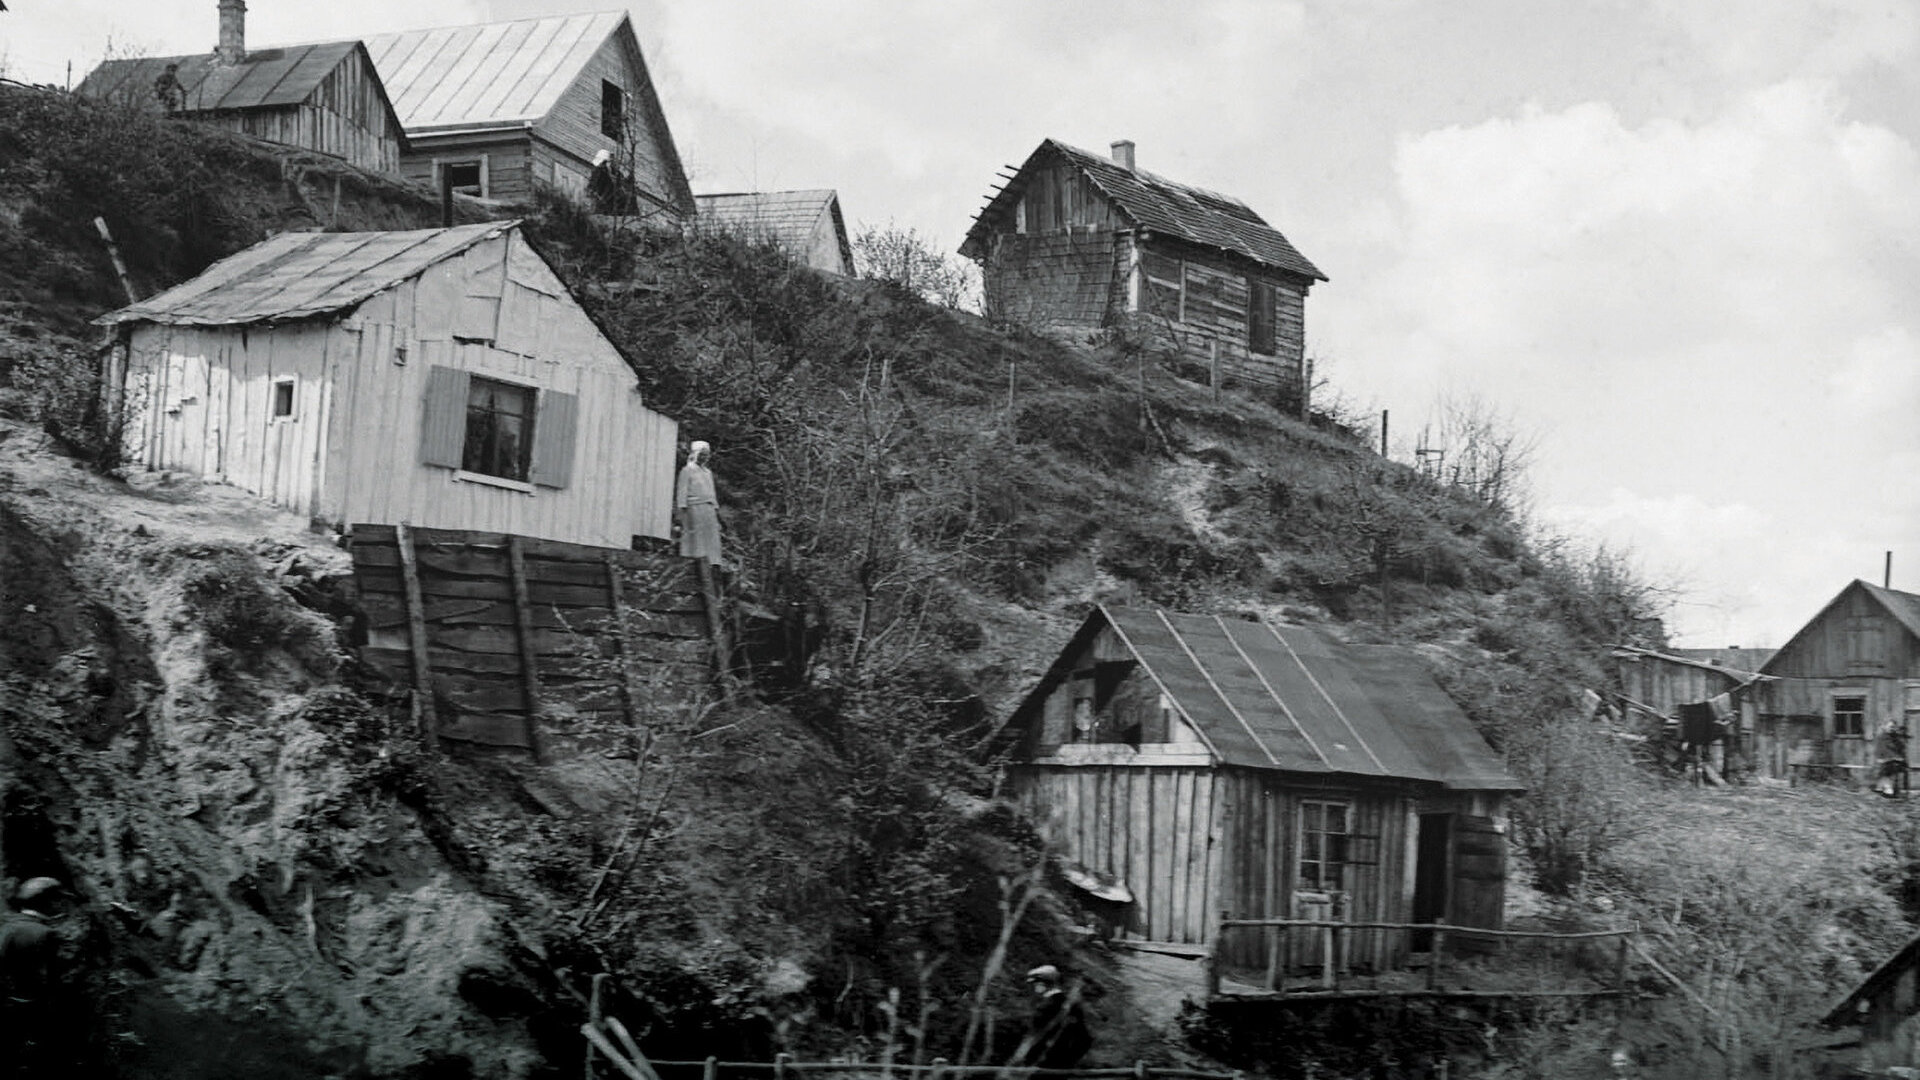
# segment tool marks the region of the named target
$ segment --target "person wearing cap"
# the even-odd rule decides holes
[[[35,877],[21,884],[14,897],[16,910],[0,919],[0,986],[9,999],[26,1000],[39,997],[50,986],[54,958],[58,948],[58,938],[44,910],[52,901],[60,883],[50,877]]]
[[[682,556],[704,558],[717,567],[724,567],[713,475],[706,464],[712,449],[705,441],[693,441],[690,446],[686,463],[678,474],[675,495],[675,514],[679,532],[679,552]]]
[[[1029,1029],[1016,1050],[1012,1064],[1032,1068],[1065,1069],[1074,1067],[1091,1048],[1092,1039],[1076,987],[1071,993],[1065,988],[1059,969],[1051,964],[1043,964],[1028,971],[1024,979],[1036,999]]]

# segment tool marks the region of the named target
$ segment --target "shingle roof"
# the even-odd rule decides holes
[[[276,236],[218,262],[197,277],[150,298],[96,319],[101,326],[135,322],[207,325],[228,325],[307,318],[345,310],[449,257],[519,226],[517,220],[403,232],[289,233]]]
[[[704,221],[726,230],[743,233],[753,239],[774,243],[798,255],[805,255],[812,241],[814,230],[823,215],[830,215],[836,231],[843,261],[851,273],[852,255],[836,192],[832,189],[807,189],[793,191],[710,194],[696,196],[699,216]]]
[[[407,132],[493,126],[530,122],[546,117],[589,60],[626,17],[621,10],[373,35],[365,41]]]
[[[1015,712],[1011,726],[1030,721],[1053,688],[1070,674],[1071,661],[1102,627],[1110,626],[1222,763],[1289,771],[1431,781],[1462,790],[1520,790],[1519,786],[1461,711],[1436,685],[1415,654],[1393,647],[1340,645],[1308,629],[1232,618],[1102,606],[1095,610],[1048,674]]]
[[[1017,199],[1026,179],[1037,166],[1056,155],[1075,166],[1095,184],[1135,226],[1248,258],[1263,264],[1322,282],[1329,279],[1281,234],[1239,199],[1170,180],[1144,170],[1130,170],[1108,158],[1048,138],[1028,158],[1016,175],[976,218],[961,249],[967,255],[983,248],[989,220]]]
[[[350,40],[266,48],[249,52],[241,63],[229,64],[210,54],[103,61],[82,83],[77,92],[90,97],[157,106],[154,84],[169,64],[177,64],[176,77],[183,86],[185,108],[189,111],[234,110],[288,106],[303,103],[360,43]]]

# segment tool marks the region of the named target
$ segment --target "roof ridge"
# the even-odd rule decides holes
[[[439,31],[543,21],[561,21],[577,19],[590,19],[612,15],[630,18],[630,13],[624,9],[610,8],[588,12],[571,12],[563,14],[535,16],[513,19],[455,23],[384,32],[366,35],[362,39],[378,37],[385,38],[428,33]]]

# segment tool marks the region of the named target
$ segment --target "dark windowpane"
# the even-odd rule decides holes
[[[292,417],[293,413],[294,395],[294,383],[290,381],[283,381],[274,383],[274,395],[272,407],[272,416],[278,418]]]
[[[1262,355],[1273,355],[1276,351],[1275,304],[1275,293],[1273,284],[1255,279],[1248,279],[1248,345],[1251,352]]]
[[[623,139],[625,134],[625,92],[621,87],[609,81],[603,81],[602,86],[601,121],[602,132],[606,137],[618,140]]]
[[[466,471],[520,481],[527,481],[531,442],[533,389],[474,377],[470,384],[462,469]]]
[[[464,162],[443,165],[445,180],[454,191],[477,196],[483,195],[480,162]]]

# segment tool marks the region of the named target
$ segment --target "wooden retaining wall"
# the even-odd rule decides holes
[[[416,695],[425,728],[440,738],[542,753],[543,726],[567,715],[632,720],[647,710],[683,707],[708,691],[724,658],[724,636],[710,570],[697,560],[494,533],[358,524],[351,531],[354,576],[368,630],[361,658],[398,691],[425,688],[430,692]]]

